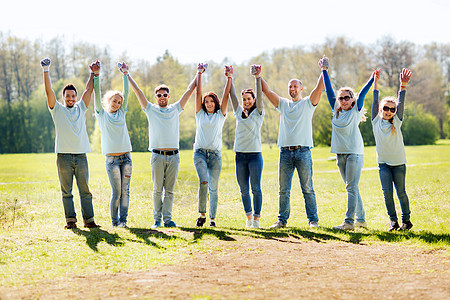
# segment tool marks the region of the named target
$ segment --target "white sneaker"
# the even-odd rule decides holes
[[[311,228],[318,228],[319,226],[317,221],[313,221],[309,222],[310,229]]]
[[[273,225],[270,226],[271,229],[277,229],[286,227],[286,224],[284,224],[281,222],[280,221],[276,221]]]
[[[338,230],[344,230],[348,231],[350,230],[354,230],[354,225],[352,224],[350,224],[344,221],[341,225],[335,226],[334,225],[333,229]]]
[[[251,222],[254,220],[250,219],[247,219],[246,222],[246,226],[247,228],[251,228],[253,223]]]
[[[251,220],[253,221],[252,224],[252,228],[260,228],[260,220]]]
[[[367,229],[367,224],[364,220],[364,222],[360,222],[356,221],[354,224],[354,227],[358,227],[362,228]]]
[[[124,222],[120,222],[117,226],[117,227],[122,228],[128,228],[127,224]]]

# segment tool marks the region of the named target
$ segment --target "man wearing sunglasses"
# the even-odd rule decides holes
[[[128,73],[130,85],[135,93],[143,110],[146,114],[149,126],[149,151],[151,151],[151,169],[153,185],[153,210],[154,224],[150,227],[157,228],[163,225],[166,227],[177,227],[176,223],[172,219],[172,210],[174,195],[174,190],[180,161],[179,152],[179,115],[183,110],[188,101],[195,89],[197,77],[194,78],[179,101],[169,105],[168,102],[170,98],[169,89],[166,85],[161,85],[155,88],[155,97],[157,104],[150,103],[136,83]]]
[[[318,227],[318,219],[315,193],[313,188],[312,173],[312,159],[310,150],[313,146],[312,131],[312,119],[314,111],[320,100],[321,94],[324,86],[321,74],[317,83],[309,96],[303,98],[301,94],[303,90],[302,83],[297,79],[290,79],[288,86],[288,91],[291,99],[282,98],[272,91],[270,89],[266,82],[261,77],[262,89],[263,93],[281,114],[278,139],[278,147],[280,147],[279,170],[279,211],[278,220],[269,228],[282,228],[286,226],[290,213],[290,195],[292,180],[295,169],[297,169],[301,187],[305,202],[305,207],[310,228]]]

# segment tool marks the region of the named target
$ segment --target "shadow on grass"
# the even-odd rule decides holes
[[[200,228],[179,227],[182,231],[189,232],[193,233],[193,237],[194,241],[196,241],[200,239],[202,239],[205,234],[209,235],[213,235],[217,237],[219,240],[230,241],[237,241],[233,237],[229,236],[231,232],[220,229]]]
[[[80,236],[85,236],[87,245],[94,251],[98,253],[98,244],[103,241],[108,243],[109,245],[116,246],[122,246],[124,242],[120,241],[121,237],[116,233],[112,234],[106,231],[99,228],[96,228],[88,230],[83,230],[76,228],[71,230],[76,234]]]
[[[183,239],[175,235],[168,235],[165,233],[157,230],[142,228],[128,228],[128,231],[133,234],[138,238],[143,240],[147,245],[150,245],[156,247],[156,248],[164,250],[165,248],[150,240],[150,236],[151,237],[169,240],[179,239]]]
[[[249,229],[227,228],[205,229],[182,227],[181,230],[193,233],[194,242],[202,238],[206,234],[216,236],[218,239],[226,241],[237,241],[233,236],[246,236],[254,238],[258,238],[294,243],[295,241],[285,239],[292,238],[299,240],[304,239],[321,243],[327,241],[336,241],[357,244],[362,244],[364,240],[371,241],[378,241],[395,243],[407,240],[415,240],[427,243],[432,245],[441,243],[445,246],[450,246],[450,234],[435,234],[427,231],[419,232],[412,231],[404,232],[390,232],[374,230],[350,231],[334,230],[330,228],[322,227],[317,230],[315,229],[309,230],[292,227],[285,228],[280,230],[266,229]]]

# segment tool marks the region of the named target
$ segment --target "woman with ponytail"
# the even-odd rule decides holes
[[[375,77],[373,94],[372,117],[372,123],[373,131],[376,143],[377,159],[379,166],[379,174],[387,210],[390,220],[390,224],[389,231],[398,230],[407,230],[411,229],[413,225],[410,220],[410,215],[409,200],[405,190],[406,162],[406,157],[401,129],[403,118],[406,89],[411,77],[411,71],[407,69],[403,69],[400,75],[400,90],[398,96],[398,100],[394,97],[384,97],[379,104],[379,95],[378,84],[379,74]],[[399,227],[393,196],[393,184],[395,187],[402,211],[402,225]]]
[[[332,123],[331,153],[336,153],[337,164],[342,178],[346,185],[347,195],[347,210],[344,222],[340,225],[333,227],[333,229],[340,230],[352,230],[356,227],[367,228],[363,204],[359,190],[359,181],[364,160],[364,144],[361,133],[359,129],[359,123],[365,120],[364,100],[366,95],[373,83],[375,77],[379,70],[375,70],[368,81],[358,95],[349,87],[344,87],[338,90],[336,97],[332,88],[330,79],[327,72],[328,66],[328,59],[324,56],[319,62],[319,66],[321,67],[327,96],[333,114]]]

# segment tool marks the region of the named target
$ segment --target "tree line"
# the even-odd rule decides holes
[[[249,73],[249,65],[262,64],[262,77],[268,82],[271,89],[281,96],[288,97],[287,84],[290,78],[299,78],[304,84],[303,96],[308,95],[316,83],[320,72],[317,62],[325,53],[330,59],[329,73],[334,87],[351,86],[358,92],[369,78],[375,68],[382,68],[382,76],[379,83],[380,97],[397,94],[399,87],[399,75],[403,67],[413,70],[413,76],[407,91],[405,116],[402,130],[406,145],[432,144],[439,138],[449,138],[450,98],[449,88],[450,76],[450,44],[431,43],[426,45],[417,45],[408,41],[398,41],[387,35],[372,45],[364,45],[342,37],[328,38],[321,44],[276,49],[262,53],[240,64],[233,63],[232,54],[220,63],[206,60],[210,64],[204,78],[204,91],[214,91],[221,96],[226,79],[223,74],[223,66],[228,63],[234,66],[236,93],[245,88],[254,88],[254,79]],[[130,66],[130,73],[143,90],[149,101],[154,101],[153,90],[155,86],[164,83],[170,87],[172,102],[180,98],[196,71],[196,64],[182,64],[167,50],[153,62],[143,59],[130,59],[125,52],[117,58],[113,56],[109,47],[99,47],[93,44],[82,42],[69,43],[61,36],[48,41],[22,39],[0,31],[0,131],[2,135],[0,142],[0,153],[54,152],[54,125],[47,107],[41,68],[39,62],[44,56],[53,59],[50,73],[56,96],[61,99],[61,90],[68,83],[73,83],[81,94],[89,74],[88,64],[98,58],[102,62],[101,85],[104,92],[110,89],[122,90],[122,77],[116,66],[117,61],[126,61]],[[146,151],[148,144],[148,123],[134,93],[130,92],[127,121],[130,136],[134,151]],[[331,145],[331,111],[324,92],[313,118],[314,145]],[[192,147],[195,134],[195,123],[193,98],[180,117],[180,148],[187,149]],[[266,113],[262,131],[262,142],[276,147],[279,121],[279,114],[264,96]],[[86,115],[88,132],[93,151],[100,151],[100,132],[94,116],[92,104]],[[225,147],[232,148],[234,143],[235,119],[230,109],[223,131],[223,140]],[[375,145],[370,120],[360,124],[365,145]],[[365,106],[370,117],[372,96],[371,91],[366,97]]]

